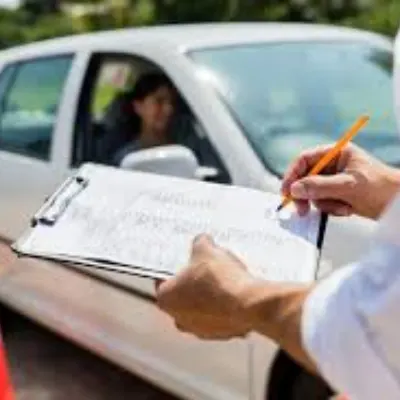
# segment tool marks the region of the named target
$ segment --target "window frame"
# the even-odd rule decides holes
[[[64,97],[64,91],[73,67],[76,53],[72,52],[62,52],[55,54],[49,54],[33,56],[26,58],[7,60],[1,65],[0,77],[9,68],[13,68],[12,78],[7,83],[6,88],[3,93],[0,93],[1,96],[0,101],[0,151],[11,155],[26,158],[47,164],[52,164],[52,159],[53,147],[57,125],[57,121]],[[8,149],[2,148],[1,144],[2,126],[2,120],[4,113],[5,105],[16,80],[17,79],[20,68],[28,64],[31,64],[36,62],[57,60],[64,58],[69,59],[70,64],[62,85],[59,96],[55,113],[56,117],[52,126],[49,147],[47,157],[45,158],[39,156],[28,152],[12,151]]]
[[[90,137],[82,138],[86,131],[86,136],[92,132],[93,122],[91,107],[95,94],[95,90],[101,70],[103,60],[108,58],[116,61],[129,58],[135,58],[134,55],[127,53],[103,52],[96,51],[91,53],[89,57],[80,91],[79,90],[77,105],[77,111],[74,122],[73,131],[73,136],[69,168],[76,168],[82,162],[89,161],[92,155],[93,143]],[[81,140],[82,148],[81,160],[77,157],[79,142]]]

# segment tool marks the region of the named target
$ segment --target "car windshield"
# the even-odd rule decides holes
[[[241,45],[192,51],[189,55],[195,62],[200,76],[215,88],[244,132],[256,152],[267,167],[278,175],[282,175],[290,162],[303,150],[312,146],[334,142],[363,113],[369,113],[372,118],[368,126],[356,137],[355,141],[379,158],[393,165],[400,164],[400,142],[398,138],[393,103],[392,70],[393,65],[391,52],[363,42],[308,42]]]

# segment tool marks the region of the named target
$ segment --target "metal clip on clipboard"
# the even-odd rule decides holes
[[[31,226],[34,227],[40,224],[50,226],[54,225],[65,211],[73,199],[83,190],[88,186],[88,180],[78,176],[68,178],[55,194],[49,198],[40,210],[34,216],[31,221]]]

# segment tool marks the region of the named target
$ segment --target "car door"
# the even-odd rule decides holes
[[[155,354],[162,364],[168,366],[169,375],[171,380],[179,376],[185,381],[183,386],[190,386],[192,393],[199,393],[195,398],[214,399],[248,399],[248,342],[243,339],[225,343],[219,342],[204,342],[179,332],[167,317],[156,306],[154,300],[154,281],[96,270],[82,269],[106,281],[111,285],[120,285],[134,296],[148,300],[148,313],[139,320],[129,322],[132,343],[147,343],[143,351],[148,354]],[[104,162],[104,157],[98,154],[98,142],[103,140],[107,143],[114,143],[108,136],[107,125],[113,125],[108,118],[110,109],[114,110],[119,94],[131,88],[140,74],[153,70],[163,71],[160,66],[144,58],[127,53],[112,52],[100,52],[93,54],[89,62],[79,101],[79,115],[76,123],[74,148],[72,153],[71,168],[76,168],[85,161]],[[206,136],[184,143],[196,153],[204,150],[208,155],[208,161],[218,163],[219,168],[223,169],[223,165],[216,152],[212,155],[213,149]],[[225,171],[216,178],[228,184],[229,174]],[[129,312],[123,309],[113,310],[117,319]],[[194,121],[196,126],[191,134],[196,135],[199,121]],[[147,339],[149,331],[154,339],[150,343]],[[106,297],[101,300],[106,307],[109,301]],[[111,139],[118,131],[111,130]],[[190,116],[185,108],[185,118]],[[187,133],[189,128],[185,125],[184,129]],[[117,117],[120,110],[116,110]],[[199,135],[204,135],[203,130]]]
[[[63,89],[68,78],[73,61],[73,55],[68,54],[63,55],[35,58],[22,61],[6,62],[0,76],[0,232],[0,236],[9,239],[14,239],[26,229],[30,218],[47,196],[62,179],[62,170],[55,156],[56,143],[56,133],[61,136],[67,127],[61,127],[58,120],[59,106],[63,98]]]

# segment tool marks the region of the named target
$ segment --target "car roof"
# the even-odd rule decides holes
[[[195,49],[236,44],[241,43],[296,41],[301,40],[362,40],[386,46],[390,43],[386,37],[370,32],[345,27],[317,24],[293,23],[207,23],[203,24],[179,24],[150,27],[132,28],[76,35],[36,42],[29,44],[10,48],[2,51],[1,55],[16,53],[27,51],[32,52],[63,51],[76,51],[88,49],[98,44],[114,46],[121,43],[130,43],[167,44],[172,47],[191,50]]]

